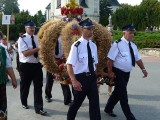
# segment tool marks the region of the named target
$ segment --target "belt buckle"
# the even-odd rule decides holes
[[[86,72],[86,76],[90,76],[92,74],[90,72]]]

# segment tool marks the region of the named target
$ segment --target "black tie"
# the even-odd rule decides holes
[[[58,55],[59,53],[59,44],[58,40],[57,40],[55,48],[55,55]]]
[[[93,60],[90,47],[89,45],[89,41],[87,44],[88,56],[88,63],[89,71],[92,73],[94,73]]]
[[[131,55],[132,63],[132,64],[135,68],[135,58],[133,50],[131,46],[131,43],[129,41],[129,47]]]
[[[34,36],[31,36],[33,49],[37,47],[36,46],[34,39]],[[38,56],[38,52],[36,52],[35,54],[34,52],[34,57],[37,58]]]

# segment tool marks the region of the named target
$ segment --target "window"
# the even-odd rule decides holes
[[[86,4],[86,0],[80,0],[80,5],[85,8],[88,8],[88,5]]]
[[[57,0],[57,9],[60,8],[61,8],[61,0]]]

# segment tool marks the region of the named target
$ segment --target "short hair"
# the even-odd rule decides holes
[[[1,30],[0,32],[0,39],[4,38],[3,37],[3,34]]]

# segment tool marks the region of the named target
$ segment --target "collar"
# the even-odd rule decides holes
[[[83,42],[86,46],[88,42],[93,42],[91,40],[87,40],[82,37],[81,36],[80,41]]]
[[[32,36],[27,33],[25,33],[26,36],[30,38],[32,38],[30,37]],[[33,36],[34,36],[34,35],[33,34]]]
[[[122,40],[128,44],[129,42],[130,41],[126,40],[123,36],[121,39]]]

